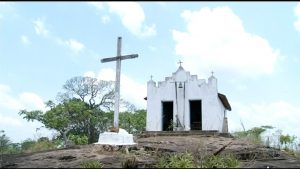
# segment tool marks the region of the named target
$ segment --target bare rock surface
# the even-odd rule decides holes
[[[247,168],[287,168],[300,168],[300,159],[289,155],[279,150],[251,143],[246,140],[236,139],[229,137],[225,137],[218,135],[179,135],[144,136],[134,139],[138,144],[134,146],[127,147],[127,154],[124,147],[118,147],[98,145],[92,144],[90,145],[76,146],[72,148],[47,151],[26,154],[10,155],[3,155],[3,167],[6,168],[80,168],[83,161],[92,160],[96,160],[102,163],[105,168],[122,168],[121,162],[129,155],[134,155],[138,163],[138,168],[153,167],[156,161],[155,154],[160,153],[177,153],[190,152],[198,158],[203,158],[212,155],[217,155],[234,154],[242,162],[240,167]]]

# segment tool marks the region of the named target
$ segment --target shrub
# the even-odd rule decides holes
[[[27,139],[25,140],[21,143],[21,147],[22,151],[26,151],[30,149],[30,148],[37,142],[31,139]]]
[[[130,156],[132,157],[128,157],[123,161],[122,162],[122,168],[137,168],[138,167],[138,163],[135,156]]]
[[[250,140],[251,141],[256,144],[260,144],[264,142],[263,141],[261,137],[261,134],[265,132],[265,131],[269,129],[273,129],[275,127],[269,126],[262,126],[260,127],[254,127],[248,130],[240,131],[232,133],[234,134],[232,135],[236,137],[237,138],[246,138]]]
[[[87,160],[89,161],[84,161],[81,163],[81,167],[86,168],[103,168],[103,164],[100,162],[96,160]]]
[[[195,167],[193,159],[193,156],[189,153],[185,153],[181,154],[174,154],[166,156],[163,157],[159,159],[157,165],[156,163],[156,167],[161,168],[193,168]]]
[[[38,141],[37,143],[32,146],[31,151],[34,152],[48,150],[54,149],[56,148],[55,144],[49,141]]]
[[[202,164],[201,168],[232,168],[237,167],[239,166],[239,162],[235,156],[231,154],[224,156],[218,156],[220,155],[214,156],[214,155],[208,158],[202,162]]]
[[[27,153],[41,151],[55,149],[56,147],[56,146],[55,142],[50,141],[46,139],[39,139],[39,141],[35,141],[31,139],[27,139],[21,143],[21,146],[22,152],[26,152]]]
[[[88,137],[84,135],[84,136],[70,134],[69,137],[69,139],[77,145],[83,145],[88,144]]]

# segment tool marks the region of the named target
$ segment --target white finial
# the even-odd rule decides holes
[[[150,77],[152,81],[153,76],[151,75]]]
[[[211,74],[212,72],[212,77],[214,73],[212,70]]]

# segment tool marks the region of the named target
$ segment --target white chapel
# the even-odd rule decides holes
[[[178,131],[201,130],[216,130],[220,132],[227,133],[228,131],[228,124],[226,114],[227,110],[231,111],[231,107],[225,95],[218,93],[217,84],[217,79],[212,75],[209,77],[207,83],[205,79],[198,79],[197,75],[190,75],[190,71],[185,71],[181,64],[180,65],[176,72],[170,77],[166,77],[164,81],[160,81],[157,83],[151,79],[147,83],[147,104],[146,131]]]

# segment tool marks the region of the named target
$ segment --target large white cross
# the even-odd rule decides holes
[[[138,57],[138,54],[125,55],[121,56],[121,37],[118,37],[117,48],[117,56],[115,57],[101,59],[102,64],[103,63],[107,62],[116,61],[116,74],[115,91],[115,103],[114,120],[114,126],[117,130],[119,127],[118,123],[119,115],[119,109],[120,91],[120,80],[121,64],[121,60],[130,59]]]

